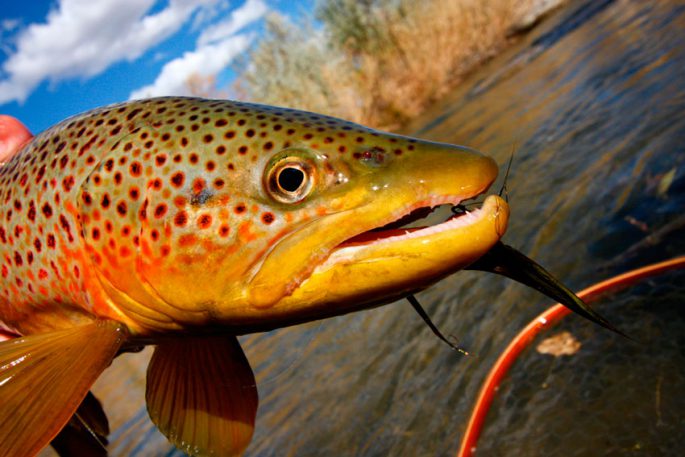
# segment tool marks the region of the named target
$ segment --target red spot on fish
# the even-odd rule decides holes
[[[262,214],[261,219],[264,224],[269,225],[273,222],[275,218],[273,213],[269,212],[267,212]]]
[[[73,186],[75,182],[75,181],[74,177],[70,175],[70,176],[65,177],[62,182],[63,189],[67,192],[69,192]]]
[[[194,193],[197,194],[201,193],[204,189],[206,185],[205,180],[201,178],[196,178],[193,182],[192,188]]]
[[[212,220],[212,219],[211,215],[207,214],[202,214],[204,215],[200,215],[197,221],[197,226],[201,229],[206,229],[211,226]]]
[[[160,218],[162,217],[166,214],[167,210],[167,205],[163,203],[161,204],[160,204],[155,207],[154,214],[155,218]]]
[[[146,220],[147,216],[147,213],[148,199],[145,199],[138,214],[139,215],[139,219],[142,221]]]
[[[131,176],[136,177],[140,176],[142,172],[142,166],[139,162],[135,161],[130,164],[129,169]]]
[[[180,211],[175,215],[174,220],[174,224],[177,226],[182,227],[180,226],[185,226],[187,222],[187,215],[185,211]]]
[[[62,215],[59,216],[60,222],[60,224],[63,230],[67,233],[69,243],[75,241],[71,232],[71,228],[66,216]]]
[[[45,203],[42,208],[42,212],[43,214],[46,218],[50,218],[52,215],[53,214],[51,206],[47,203]]]
[[[184,182],[185,178],[184,173],[182,172],[175,172],[171,177],[171,183],[174,187],[178,188],[182,186]]]

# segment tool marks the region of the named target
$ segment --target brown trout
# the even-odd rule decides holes
[[[425,228],[401,229],[417,211],[445,204],[455,205],[485,192],[497,176],[496,162],[470,149],[383,133],[338,119],[302,111],[237,102],[186,98],[160,98],[113,105],[73,117],[38,135],[0,169],[0,324],[19,337],[0,344],[0,455],[33,455],[52,441],[79,408],[93,382],[117,354],[148,343],[157,345],[148,369],[146,399],[152,421],[178,447],[193,455],[241,455],[251,439],[258,402],[253,374],[235,335],[272,329],[382,305],[422,289],[475,262],[499,242],[506,229],[509,212],[506,202],[495,194],[487,197],[481,207]]]

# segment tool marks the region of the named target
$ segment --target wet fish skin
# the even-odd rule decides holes
[[[252,371],[235,336],[379,306],[426,287],[480,258],[505,233],[509,208],[499,196],[488,196],[481,209],[430,228],[399,233],[390,229],[364,241],[359,234],[390,224],[419,208],[459,202],[485,192],[497,175],[496,162],[471,149],[383,133],[341,120],[302,111],[229,101],[185,98],[160,98],[114,105],[75,116],[38,135],[0,169],[0,317],[3,328],[23,336],[0,345],[0,453],[34,452],[47,444],[70,419],[93,381],[119,351],[142,344],[158,344],[148,374],[146,399],[152,420],[173,443],[193,455],[239,455],[251,440],[258,400]],[[37,389],[49,378],[53,389]]]
[[[360,231],[372,228],[421,199],[428,203],[437,192],[452,193],[451,201],[483,192],[498,173],[493,161],[466,149],[385,134],[332,118],[291,110],[233,102],[177,98],[163,98],[112,106],[74,117],[41,134],[0,170],[2,281],[0,289],[0,318],[10,329],[26,334],[83,324],[95,317],[122,321],[134,334],[183,329],[214,323],[253,321],[261,317],[260,311],[244,317],[230,310],[261,299],[264,309],[292,292],[334,246]],[[307,201],[294,205],[273,201],[263,190],[264,168],[293,153],[315,165],[319,178]],[[254,269],[265,253],[285,246],[279,242],[307,223],[325,240],[312,238],[287,253],[288,264],[277,259],[272,270],[262,274]],[[350,229],[335,228],[332,223],[315,225],[312,221],[337,219],[359,225]],[[462,176],[458,186],[448,182],[446,166],[456,168]],[[245,284],[244,277],[249,276],[273,297],[255,297],[256,284]],[[287,272],[290,281],[267,281],[265,277]],[[384,186],[394,195],[382,200]]]

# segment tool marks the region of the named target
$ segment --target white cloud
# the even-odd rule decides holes
[[[217,2],[208,7],[202,9],[194,16],[192,24],[190,28],[192,32],[196,32],[209,23],[217,17],[223,14],[230,9],[231,3],[229,0],[218,0]]]
[[[213,25],[209,27],[202,33],[198,39],[198,46],[202,46],[222,40],[233,35],[248,24],[262,17],[269,10],[262,0],[247,0],[243,6],[235,10],[228,19]]]
[[[14,100],[23,102],[38,85],[45,80],[56,81],[73,77],[89,77],[99,74],[115,62],[126,59],[130,61],[136,59],[151,47],[163,41],[177,31],[184,22],[198,9],[209,7],[217,0],[169,0],[168,5],[159,12],[146,15],[156,0],[61,0],[58,7],[50,12],[45,24],[32,24],[19,33],[16,42],[16,49],[2,65],[3,78],[0,82],[0,104]]]
[[[216,74],[225,68],[239,54],[247,49],[253,37],[249,35],[242,34],[231,37],[213,45],[202,46],[194,51],[185,53],[180,57],[166,63],[153,84],[141,88],[131,93],[130,99],[136,99],[167,95],[191,95],[188,85],[188,80],[194,75],[208,76]]]
[[[131,93],[130,99],[135,99],[166,95],[191,95],[188,85],[188,81],[193,75],[206,76],[215,75],[227,67],[235,57],[246,50],[254,38],[252,34],[235,34],[240,30],[263,16],[268,9],[262,0],[247,0],[241,7],[233,11],[229,18],[206,29],[198,39],[196,49],[165,64],[155,81],[150,85],[141,88]]]

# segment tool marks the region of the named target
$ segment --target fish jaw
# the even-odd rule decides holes
[[[274,313],[296,322],[304,321],[325,316],[342,314],[391,302],[408,294],[425,288],[474,262],[490,249],[501,237],[506,230],[509,214],[508,205],[500,197],[493,195],[487,198],[481,208],[457,219],[452,219],[441,224],[364,243],[343,244],[335,249],[327,259],[316,267],[312,273],[290,296],[286,297],[273,309]],[[315,306],[302,307],[302,303],[311,303]]]
[[[383,237],[371,242],[359,242],[359,235],[398,220],[415,209],[449,203],[457,204],[484,192],[496,178],[497,166],[493,160],[467,148],[419,141],[413,154],[395,159],[388,164],[361,163],[371,169],[366,173],[357,173],[355,190],[346,193],[341,197],[364,203],[322,217],[282,240],[265,257],[248,286],[248,306],[242,318],[264,319],[268,316],[279,319],[319,318],[388,302],[411,291],[419,290],[464,267],[481,256],[505,233],[508,217],[508,206],[500,197],[490,196],[482,208],[450,221],[405,235]]]

